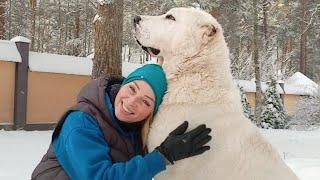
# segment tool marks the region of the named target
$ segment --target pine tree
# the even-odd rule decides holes
[[[279,94],[277,92],[277,88],[276,90],[277,83],[275,79],[271,77],[271,80],[267,83],[268,87],[268,89],[266,90],[264,102],[264,107],[261,118],[261,123],[257,126],[268,129],[270,128],[277,129],[281,129],[285,128],[287,121],[288,117],[284,110],[283,109],[283,104]]]

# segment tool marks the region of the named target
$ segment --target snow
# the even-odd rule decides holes
[[[30,45],[31,42],[32,41],[27,38],[22,36],[17,36],[13,38],[9,41],[16,42],[22,42],[29,43]]]
[[[51,137],[52,131],[33,131],[29,132],[25,131],[8,131],[0,130],[0,142],[1,146],[0,151],[0,157],[1,161],[0,166],[0,179],[8,179],[13,180],[30,179],[31,173],[42,157],[48,148]],[[270,141],[288,165],[299,176],[301,180],[319,180],[320,174],[320,130],[310,131],[275,130],[274,129],[270,130],[261,129],[262,134]]]
[[[281,94],[285,94],[306,95],[314,95],[319,89],[320,88],[318,84],[314,82],[310,79],[301,73],[299,72],[294,73],[291,77],[284,81],[277,81],[280,83],[284,83],[284,90],[280,87],[279,83],[277,86],[277,93]],[[243,87],[244,92],[256,92],[256,86],[254,80],[249,81],[247,80],[235,80],[236,82],[239,86]],[[264,94],[267,88],[267,84],[265,82],[261,82],[262,93],[263,92]]]
[[[93,24],[94,23],[99,20],[100,21],[102,17],[97,14],[96,14],[93,20]]]
[[[91,59],[90,58],[78,57],[63,55],[53,54],[30,52],[29,59],[29,67],[31,71],[39,72],[60,73],[68,74],[81,75],[91,75],[92,71],[92,68],[93,64]]]
[[[87,58],[93,59],[94,57],[94,53],[92,53],[88,55]]]
[[[132,72],[136,69],[144,65],[144,64],[132,63],[128,62],[122,62],[122,76],[125,77],[126,77]],[[151,58],[151,60],[145,63],[146,64],[157,64],[157,59],[155,58]]]
[[[97,0],[100,5],[110,4],[114,3],[114,0]]]
[[[243,87],[243,91],[246,92],[256,92],[256,85],[254,81],[242,80],[238,80],[238,79],[234,81],[240,86]],[[261,82],[261,88],[263,93],[265,93],[267,88],[268,88],[268,86],[265,82]],[[283,91],[279,84],[277,84],[277,93],[282,94],[283,94]]]
[[[32,132],[20,131],[8,131],[0,130],[0,142],[1,146],[0,151],[0,157],[1,161],[0,166],[0,179],[7,180],[14,180],[31,179],[31,174],[37,163],[41,160],[42,156],[46,151],[48,147],[50,141],[51,131],[42,131],[44,132],[36,131]]]
[[[309,95],[315,95],[319,88],[320,88],[318,84],[314,82],[303,74],[299,72],[297,72],[294,74],[289,78],[285,81],[284,89],[287,94],[292,94]]]
[[[270,129],[266,130],[261,130],[262,133],[271,143],[282,156],[282,157],[288,165],[298,176],[302,180],[319,180],[320,174],[320,142],[319,144],[320,136],[320,129],[312,131],[301,131],[281,130]]]
[[[16,46],[15,42],[11,41],[4,40],[0,40],[0,61],[6,61],[17,62],[21,62],[21,57],[19,52]]]
[[[132,63],[126,62],[122,62],[122,76],[125,77],[126,77],[132,72],[136,69],[142,66],[142,64]]]
[[[44,53],[30,52],[29,61],[29,67],[31,71],[41,72],[60,73],[68,74],[83,75],[91,75],[93,63],[92,60],[95,54],[91,54],[86,57],[79,57],[63,55],[53,54]],[[125,78],[129,73],[142,66],[143,64],[134,63],[126,62],[122,62],[122,74]],[[148,61],[147,64],[156,63],[157,60],[153,57],[152,60]]]

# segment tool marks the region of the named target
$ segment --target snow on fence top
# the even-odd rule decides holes
[[[15,42],[11,41],[4,40],[0,40],[0,61],[8,61],[17,62],[21,62],[21,57],[19,52],[16,46]]]
[[[91,75],[92,70],[92,66],[93,64],[91,59],[90,58],[78,57],[63,55],[51,54],[44,53],[30,52],[29,59],[29,65],[30,71],[42,72],[57,73],[69,74],[80,75]]]
[[[24,42],[30,44],[31,42],[32,41],[27,38],[22,36],[17,36],[13,38],[12,37],[11,41],[16,42]]]
[[[59,73],[67,74],[82,75],[91,75],[92,71],[93,62],[92,61],[92,57],[77,57],[64,55],[52,54],[32,52],[30,52],[29,59],[29,65],[30,71],[40,72]],[[127,75],[136,69],[142,66],[142,64],[132,63],[126,62],[122,62],[122,76],[127,77]]]

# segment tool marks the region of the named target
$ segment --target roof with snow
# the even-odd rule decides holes
[[[15,42],[11,41],[4,40],[0,40],[0,61],[6,61],[17,62],[21,62],[21,57],[19,52],[16,46]]]
[[[286,80],[284,86],[284,90],[286,94],[291,94],[308,95],[312,95],[316,94],[319,89],[320,88],[318,84],[313,81],[303,74],[299,72],[296,72],[296,73]]]
[[[286,80],[284,81],[279,81],[283,83],[284,83],[284,91],[278,83],[277,86],[277,92],[280,94],[285,94],[306,95],[315,95],[320,88],[319,85],[301,73],[300,72],[296,72],[296,73]],[[239,86],[243,87],[244,92],[256,92],[256,86],[254,81],[242,80],[235,80],[236,82]],[[265,82],[261,82],[261,86],[263,94],[265,92],[268,86]]]

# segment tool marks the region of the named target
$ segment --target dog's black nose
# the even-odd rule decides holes
[[[141,17],[139,16],[135,16],[134,20],[134,24],[138,24],[141,20]]]

